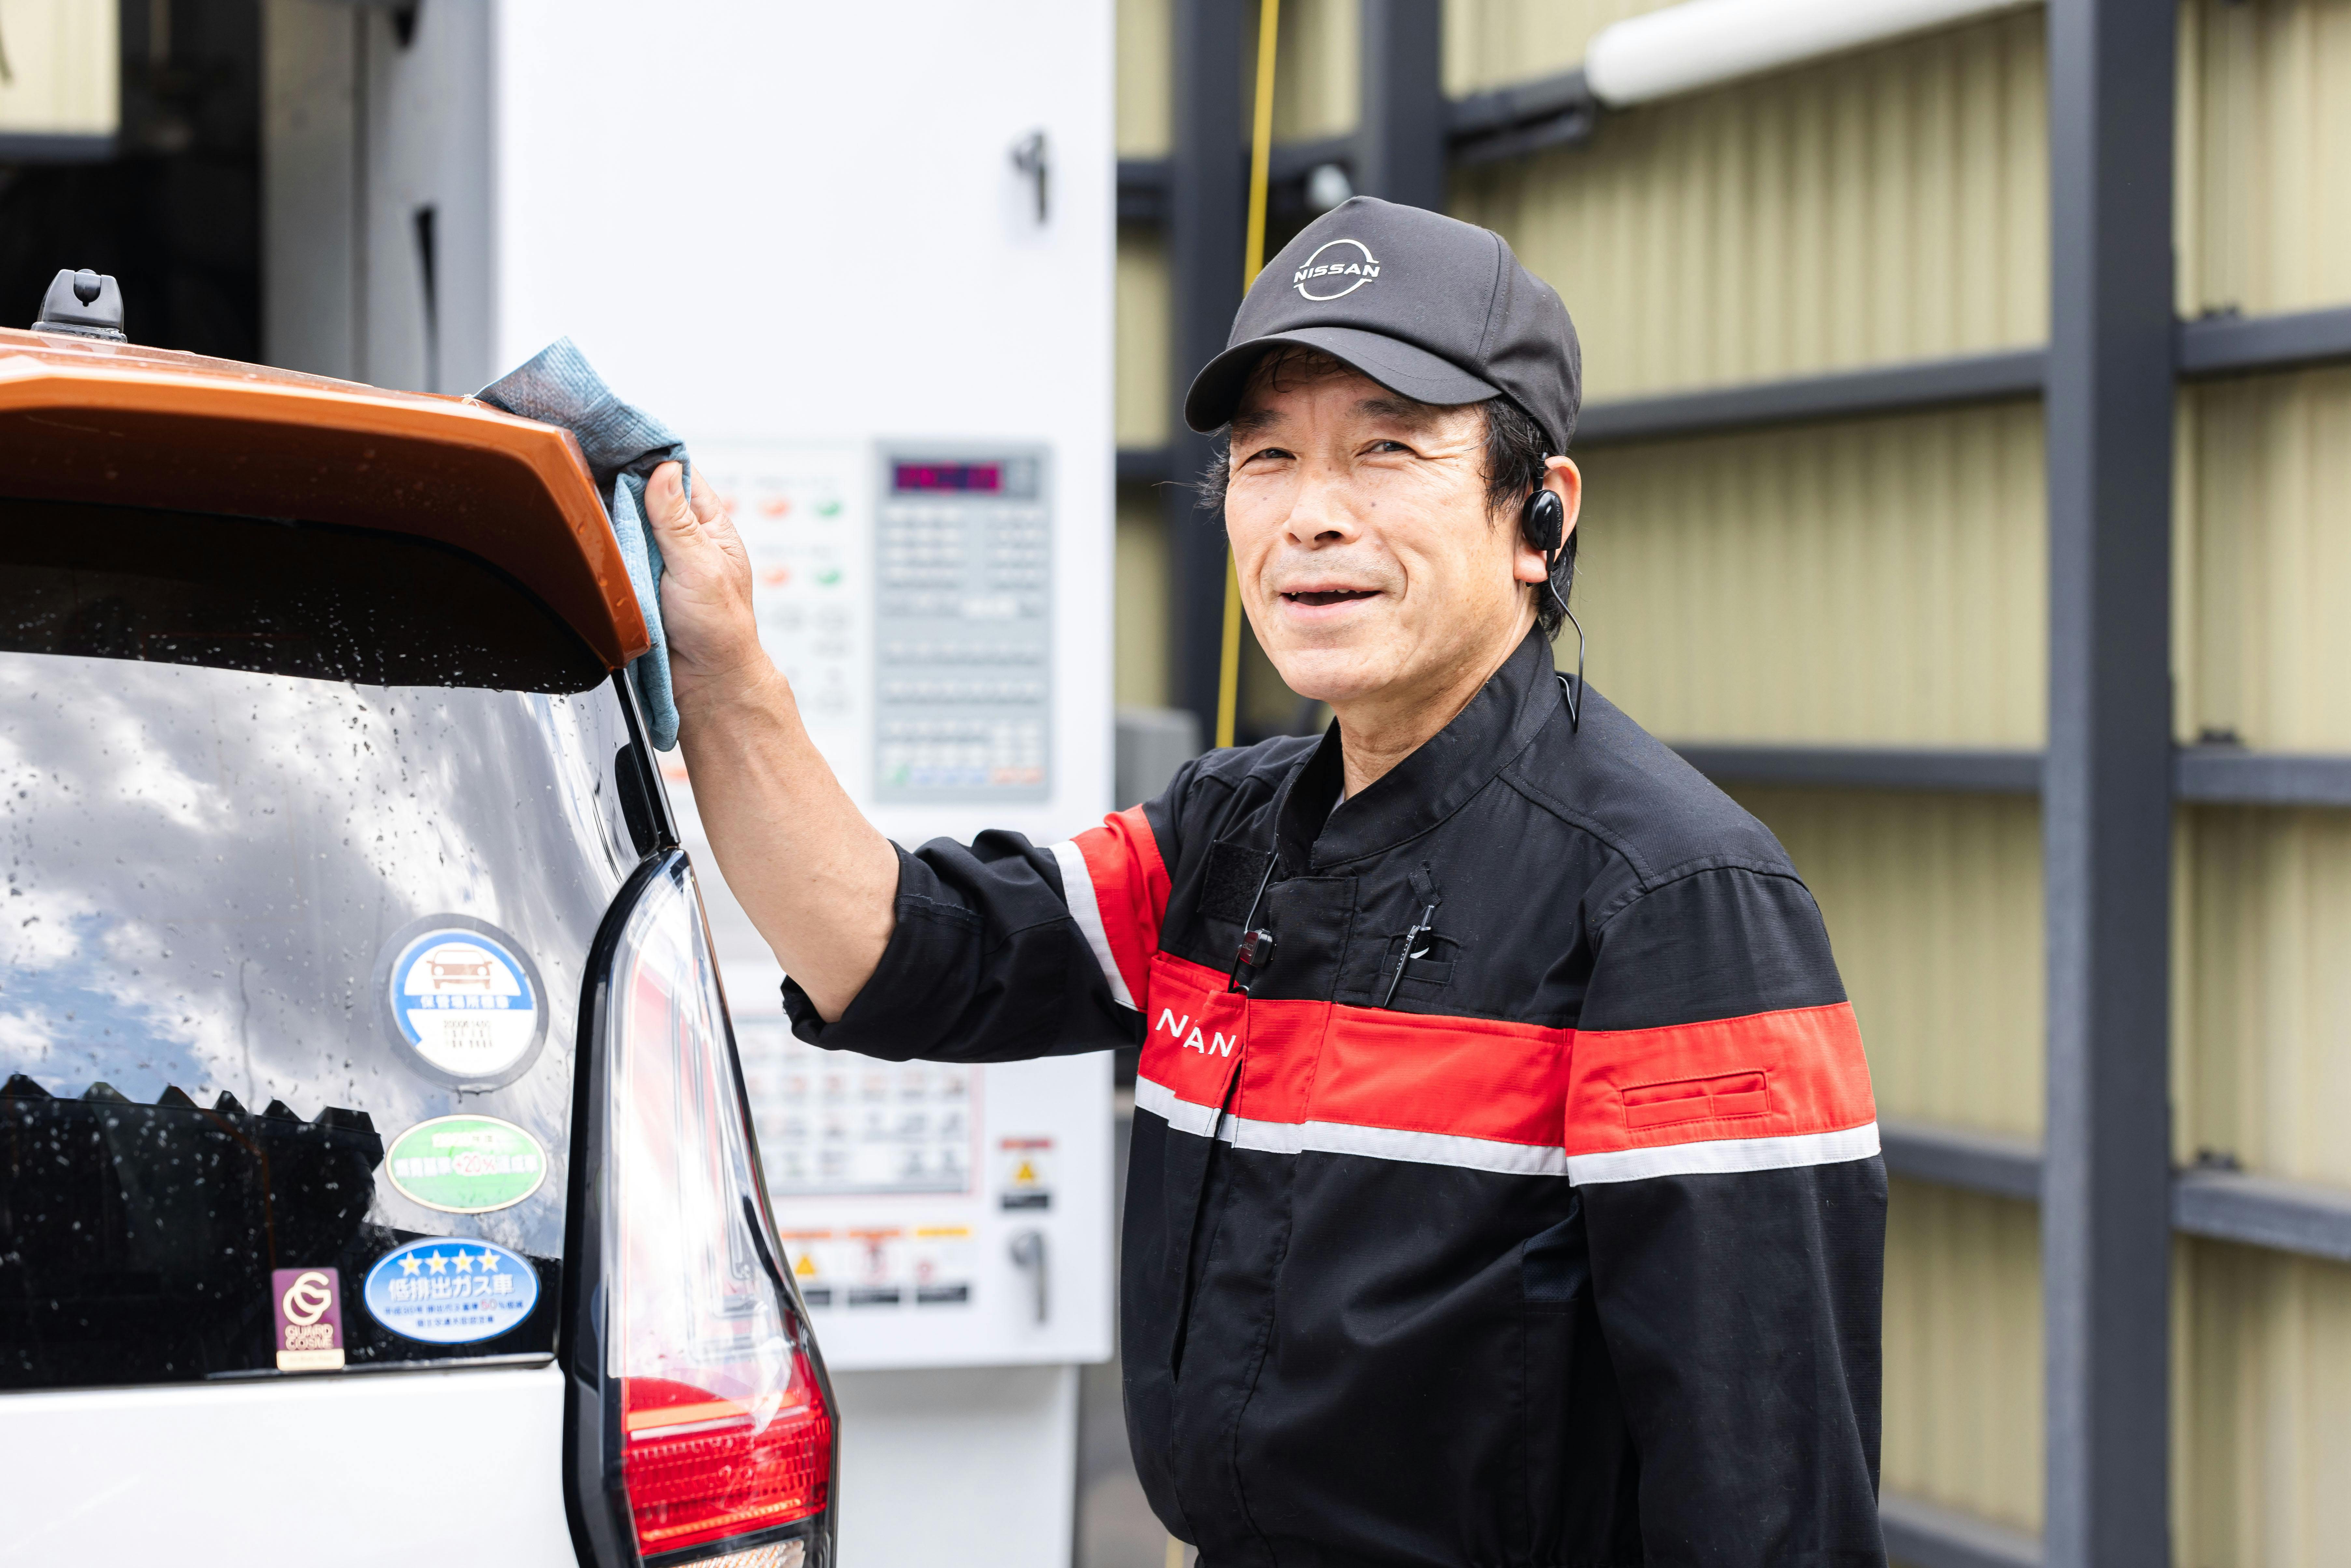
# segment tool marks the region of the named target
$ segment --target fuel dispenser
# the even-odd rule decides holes
[[[616,389],[687,438],[702,481],[726,492],[753,560],[762,638],[790,678],[817,743],[872,821],[902,843],[1009,827],[1048,844],[1094,822],[1112,805],[1112,7],[1081,1],[878,7],[698,0],[653,12],[617,0],[434,0],[408,9],[270,0],[267,357],[290,367],[426,390],[465,392],[568,334]],[[1100,1054],[995,1066],[896,1064],[808,1048],[785,1025],[775,964],[692,831],[779,1228],[836,1383],[842,1424],[842,1552],[859,1564],[1066,1563],[1071,1548],[1078,1366],[1112,1353],[1112,1064]],[[683,820],[694,823],[692,782],[673,753],[664,768]]]

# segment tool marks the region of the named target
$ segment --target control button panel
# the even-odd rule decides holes
[[[885,446],[882,450],[875,546],[875,799],[885,803],[1033,801],[1048,797],[1050,763],[1050,591],[1052,533],[1047,455],[1041,447],[948,452]]]

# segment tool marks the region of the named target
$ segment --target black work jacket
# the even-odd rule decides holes
[[[1163,796],[1050,849],[1006,833],[902,853],[896,929],[877,972],[839,1022],[826,1027],[794,987],[786,997],[802,1039],[890,1059],[1001,1061],[1142,1042],[1121,1270],[1125,1403],[1134,1460],[1154,1510],[1211,1565],[1878,1564],[1884,1556],[1876,1511],[1885,1182],[1865,1061],[1815,904],[1771,833],[1595,692],[1572,731],[1544,642],[1531,636],[1447,729],[1343,804],[1337,732],[1212,753],[1185,767]],[[1245,930],[1258,930],[1257,963],[1235,965]]]

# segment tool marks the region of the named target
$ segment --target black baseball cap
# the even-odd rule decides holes
[[[1313,221],[1259,274],[1237,314],[1227,349],[1198,372],[1186,395],[1184,413],[1190,428],[1206,433],[1229,423],[1258,360],[1280,344],[1295,343],[1325,351],[1390,390],[1431,404],[1461,404],[1507,395],[1540,424],[1556,455],[1566,452],[1580,408],[1580,347],[1571,318],[1556,292],[1523,267],[1499,235],[1424,209],[1357,195]]]

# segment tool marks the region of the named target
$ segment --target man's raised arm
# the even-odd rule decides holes
[[[676,463],[656,468],[646,491],[646,509],[665,565],[660,595],[684,751],[704,830],[726,883],[785,968],[829,1022],[838,1020],[873,973],[893,933],[899,866],[894,847],[865,820],[808,736],[789,683],[758,643],[747,554],[715,489],[697,484],[689,505]]]

